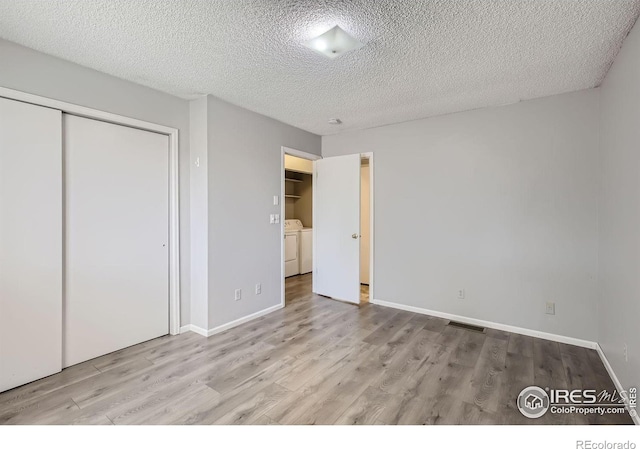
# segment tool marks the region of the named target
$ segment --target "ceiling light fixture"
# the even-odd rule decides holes
[[[324,33],[304,43],[304,45],[321,54],[329,58],[333,59],[347,52],[361,48],[364,44],[360,42],[336,25],[332,28]]]

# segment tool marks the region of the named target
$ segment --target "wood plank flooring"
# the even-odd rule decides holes
[[[206,339],[193,333],[162,337],[68,368],[58,374],[0,394],[0,424],[632,424],[628,415],[589,416],[548,414],[537,420],[525,419],[516,408],[516,397],[524,387],[535,384],[543,387],[613,389],[613,385],[595,351],[490,329],[484,334],[448,326],[445,320],[368,304],[358,307],[311,294],[310,274],[286,279],[286,308]]]

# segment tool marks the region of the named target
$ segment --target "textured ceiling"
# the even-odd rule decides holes
[[[0,37],[144,85],[189,99],[205,93],[318,134],[333,134],[347,129],[364,128],[475,108],[495,105],[598,86],[640,11],[640,0],[438,0],[424,1],[325,0],[303,1],[247,0],[210,1],[202,0],[0,0]],[[331,61],[305,47],[302,43],[337,24],[367,45]],[[328,118],[341,118],[343,125],[328,125]]]

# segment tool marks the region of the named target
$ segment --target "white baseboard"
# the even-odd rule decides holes
[[[504,324],[481,320],[453,314],[435,311],[417,307],[391,302],[373,299],[370,302],[374,304],[421,314],[428,315],[450,320],[478,326],[490,328],[548,340],[593,349],[597,349],[598,345],[596,342],[579,339],[571,337],[548,333]]]
[[[232,321],[208,330],[208,337],[224,331],[245,323],[280,309],[283,308],[283,304],[278,304],[262,310],[238,319]]]
[[[191,332],[193,332],[206,337],[207,336],[207,330],[192,324],[188,324],[188,325],[181,326],[180,331],[180,333]]]
[[[620,393],[626,390],[622,385],[609,362],[604,352],[599,344],[597,344],[596,350],[607,371],[615,386],[619,394]],[[640,417],[636,416],[632,416],[633,421],[636,425],[640,425]]]
[[[278,310],[285,306],[282,304],[278,304],[246,316],[207,330],[191,324],[180,327],[180,333],[191,331],[203,336],[208,337],[222,332],[245,323]]]

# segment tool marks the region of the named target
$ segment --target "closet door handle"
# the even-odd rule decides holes
[[[358,239],[359,235],[358,237],[358,234],[355,233],[351,235],[352,239]]]

